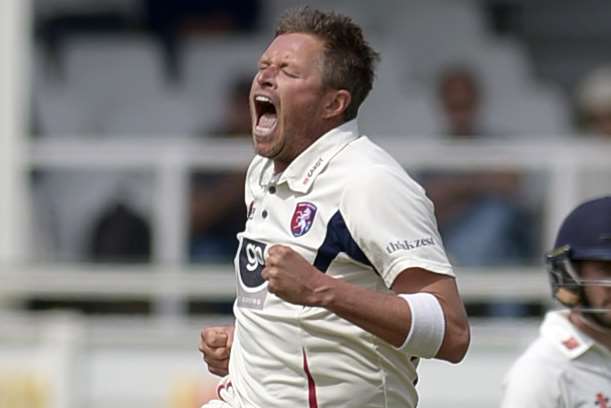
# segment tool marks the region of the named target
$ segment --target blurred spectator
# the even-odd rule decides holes
[[[579,113],[579,121],[581,125],[586,132],[607,138],[611,140],[611,65],[607,65],[596,69],[586,76],[578,88],[577,95],[577,101]]]
[[[259,17],[260,5],[260,0],[175,0],[171,1],[163,0],[144,0],[144,7],[147,20],[151,28],[160,33],[175,36],[187,32],[226,32],[231,31],[248,32],[254,30]]]
[[[477,79],[472,71],[467,68],[461,67],[452,67],[444,70],[439,79],[439,85],[438,89],[441,108],[444,114],[443,121],[446,134],[454,138],[463,138],[467,139],[478,136],[489,134],[481,129],[480,119],[481,91]]]
[[[94,1],[71,1],[60,3],[52,8],[53,1],[40,0],[36,1],[37,18],[35,23],[37,39],[43,44],[47,58],[61,74],[61,52],[65,39],[71,36],[84,34],[133,33],[147,31],[158,37],[165,50],[168,73],[174,78],[180,74],[180,57],[181,40],[184,35],[220,33],[248,33],[255,30],[259,21],[262,0],[168,0]],[[39,11],[48,9],[45,13]]]
[[[248,75],[244,75],[237,78],[231,85],[231,89],[229,90],[223,118],[217,126],[206,132],[208,136],[227,138],[226,137],[236,138],[250,137],[251,133],[251,121],[249,99],[252,77]]]
[[[526,236],[524,215],[516,203],[521,183],[520,175],[506,171],[472,171],[467,173],[432,172],[423,175],[423,183],[429,196],[435,205],[439,226],[448,254],[456,264],[466,266],[498,265],[523,263],[530,249],[529,240]],[[439,95],[447,139],[455,141],[483,140],[495,135],[495,131],[482,128],[480,113],[482,91],[474,74],[466,68],[450,68],[441,75],[439,83]]]
[[[151,257],[151,235],[149,223],[123,202],[117,201],[108,206],[100,215],[95,224],[89,247],[89,259],[95,262],[149,262]]]
[[[61,53],[65,40],[70,36],[86,34],[95,34],[124,33],[136,30],[138,25],[136,8],[129,2],[124,2],[122,6],[118,2],[72,1],[55,2],[46,0],[38,0],[34,3],[35,9],[35,35],[37,39],[43,46],[43,50],[46,55],[46,61],[50,64],[49,68],[53,74],[62,75],[62,68]]]
[[[611,142],[611,64],[601,66],[587,74],[578,85],[576,95],[578,123],[585,135]],[[579,182],[581,197],[594,197],[608,195],[611,190],[611,173],[608,169],[590,168],[581,170]]]
[[[179,56],[182,36],[186,34],[190,35],[231,32],[236,33],[252,32],[256,28],[260,12],[260,0],[144,0],[145,20],[149,29],[158,36],[166,51],[167,60],[169,71],[173,76],[178,76],[180,72]]]
[[[422,183],[434,205],[440,230],[447,253],[453,263],[459,266],[494,266],[524,263],[535,253],[532,234],[536,231],[525,212],[518,204],[523,181],[521,176],[513,172],[496,170],[482,170],[465,172],[431,172],[423,174]],[[483,98],[478,79],[472,71],[465,67],[447,68],[439,78],[438,92],[446,138],[451,141],[478,141],[498,137],[501,133],[483,127],[481,113]],[[491,316],[522,316],[528,313],[527,305],[508,303],[491,303],[469,310],[469,312]]]
[[[234,257],[237,250],[237,243],[236,234],[243,229],[246,212],[244,201],[245,170],[219,173],[196,173],[192,179],[191,214],[191,232],[190,255],[192,261],[201,262],[228,262]],[[249,138],[251,133],[251,120],[249,108],[249,98],[251,82],[251,78],[239,77],[233,84],[226,103],[225,114],[221,123],[209,132],[209,137],[228,138]]]

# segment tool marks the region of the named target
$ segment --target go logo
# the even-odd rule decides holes
[[[264,255],[266,244],[253,240],[247,238],[243,238],[239,256],[239,264],[240,276],[242,284],[250,288],[255,288],[260,286],[265,283],[264,279],[262,278],[261,273],[265,265]]]

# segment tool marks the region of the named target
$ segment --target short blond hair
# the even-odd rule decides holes
[[[350,92],[352,99],[345,113],[345,121],[355,118],[362,103],[372,88],[375,75],[375,67],[380,58],[378,53],[371,47],[364,38],[362,30],[351,18],[340,14],[312,9],[307,6],[287,11],[281,18],[276,29],[275,36],[290,33],[302,33],[311,34],[321,39],[324,43],[325,49],[323,65],[323,85],[335,89],[344,89]]]

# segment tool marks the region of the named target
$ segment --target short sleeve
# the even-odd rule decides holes
[[[453,272],[444,250],[434,215],[433,203],[426,197],[423,188],[414,181],[400,168],[381,166],[373,166],[351,178],[346,185],[340,203],[340,211],[354,240],[390,288],[398,275],[407,268],[421,268],[432,272],[454,276]]]

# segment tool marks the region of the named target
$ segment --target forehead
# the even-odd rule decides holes
[[[271,43],[262,55],[261,59],[271,59],[300,60],[308,60],[320,56],[323,51],[323,41],[311,34],[303,33],[288,33],[277,36]]]

